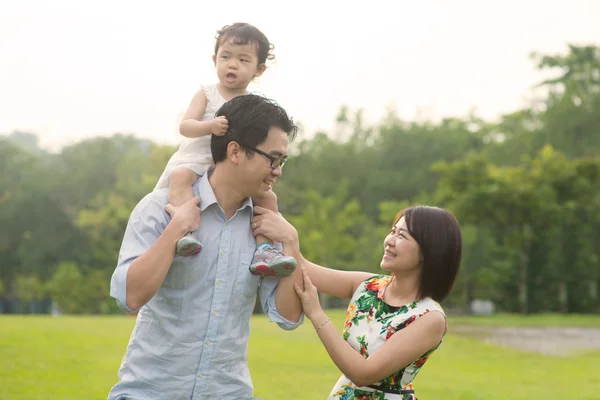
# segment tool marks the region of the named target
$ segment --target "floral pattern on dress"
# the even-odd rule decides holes
[[[383,298],[387,284],[391,281],[391,276],[377,275],[361,283],[356,290],[350,302],[342,332],[343,338],[366,359],[383,345],[394,333],[408,326],[421,316],[433,310],[444,313],[442,307],[430,297],[398,307],[392,306],[386,303]],[[358,387],[342,374],[328,398],[334,400],[416,400],[416,396],[412,394],[394,394],[366,387]],[[414,378],[431,355],[439,346],[439,344],[402,369],[374,384],[383,389],[391,389],[396,390],[407,389],[412,390]]]

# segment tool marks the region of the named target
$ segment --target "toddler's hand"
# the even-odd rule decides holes
[[[227,119],[223,116],[219,116],[212,121],[211,128],[211,133],[216,135],[221,136],[225,135],[228,129],[228,123]]]

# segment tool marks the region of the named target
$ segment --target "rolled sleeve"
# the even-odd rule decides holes
[[[153,192],[140,201],[130,216],[120,249],[117,266],[111,278],[110,287],[110,296],[114,298],[121,309],[130,313],[137,311],[139,309],[130,309],[127,305],[126,301],[127,285],[127,278],[128,270],[132,262],[140,256],[152,246],[160,236],[168,222],[168,216],[164,210],[164,206],[159,193]]]
[[[130,263],[126,265],[121,265],[117,267],[112,276],[110,286],[110,296],[114,298],[118,304],[119,308],[126,312],[131,313],[138,311],[129,308],[126,303],[126,280],[129,267]]]
[[[260,286],[259,293],[263,310],[271,322],[275,322],[281,328],[285,330],[293,330],[299,327],[304,322],[304,314],[303,312],[297,322],[291,322],[280,315],[277,309],[275,301],[275,292],[280,279],[273,277],[263,278]]]

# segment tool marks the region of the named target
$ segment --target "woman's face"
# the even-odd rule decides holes
[[[382,269],[395,273],[402,272],[407,272],[416,269],[420,269],[422,265],[422,256],[420,248],[418,244],[415,240],[409,233],[406,224],[404,215],[394,226],[384,240],[384,254],[380,265]]]

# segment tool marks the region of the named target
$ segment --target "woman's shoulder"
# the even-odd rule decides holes
[[[366,290],[373,291],[377,292],[391,280],[391,276],[387,275],[380,274],[374,275],[362,281],[361,284]]]
[[[386,286],[389,282],[392,277],[385,275],[374,275],[365,279],[359,283],[354,292],[354,297],[373,296],[378,297],[380,290]]]
[[[444,320],[446,317],[443,308],[431,298],[424,298],[424,299],[407,304],[399,308],[396,313],[390,321],[390,326],[393,326],[397,330],[403,329],[418,319],[431,312],[440,312]]]
[[[437,311],[444,315],[445,317],[445,312],[442,306],[437,302],[431,298],[430,297],[426,297],[420,301],[419,306],[423,313],[426,313],[432,311]]]

